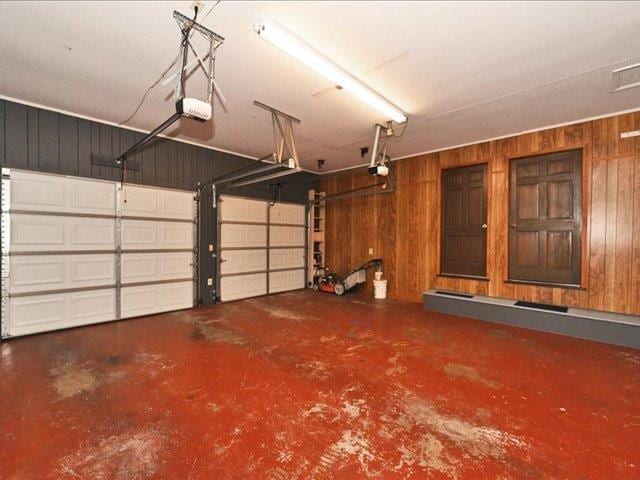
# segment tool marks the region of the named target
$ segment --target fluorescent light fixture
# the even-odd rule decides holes
[[[334,84],[351,93],[383,114],[387,119],[391,119],[397,123],[404,123],[407,119],[406,114],[387,100],[321,54],[302,42],[289,32],[265,17],[258,17],[254,24],[254,29],[260,36],[299,61],[327,78]]]

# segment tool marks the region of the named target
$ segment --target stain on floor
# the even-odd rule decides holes
[[[476,368],[468,366],[452,363],[448,363],[443,366],[443,371],[449,376],[453,378],[460,378],[469,381],[479,383],[491,388],[497,388],[497,385],[493,382],[482,377],[479,373]]]
[[[71,475],[80,478],[130,480],[149,478],[156,473],[162,464],[163,446],[166,442],[161,433],[152,430],[128,432],[104,438],[94,445],[84,445],[76,453],[63,458],[60,462],[60,474],[64,476]]]
[[[50,370],[50,373],[53,379],[52,386],[61,399],[72,397],[79,394],[92,391],[96,386],[98,382],[90,369],[83,366],[79,366],[71,362],[60,364]]]
[[[336,296],[309,292],[296,292],[22,338],[0,343],[0,445],[0,470],[2,479],[141,479],[170,478],[195,479],[451,479],[455,480],[640,479],[640,351],[510,327],[497,328],[480,321],[423,311],[419,304],[389,300],[380,303],[359,295]]]

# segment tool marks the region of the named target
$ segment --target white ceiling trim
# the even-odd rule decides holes
[[[334,88],[325,79],[258,37],[249,27],[257,15],[266,15],[395,103],[411,116],[406,136],[392,149],[392,156],[405,157],[424,151],[441,151],[454,145],[632,108],[640,108],[636,89],[611,93],[611,71],[638,62],[640,10],[631,2],[582,2],[579,9],[574,2],[370,2],[346,1],[338,2],[274,1],[258,2],[221,2],[204,23],[227,38],[216,65],[217,81],[227,98],[227,114],[216,116],[214,124],[186,123],[165,132],[166,138],[249,158],[260,158],[273,144],[273,135],[265,112],[256,112],[250,100],[257,99],[304,120],[296,130],[296,147],[307,171],[323,173],[352,168],[366,161],[359,154],[360,146],[371,145],[373,124],[386,120],[356,98]],[[173,10],[189,11],[192,1],[128,2],[126,10],[131,24],[144,25],[142,31],[122,22],[122,3],[114,1],[0,2],[0,64],[0,93],[15,99],[24,99],[91,117],[110,125],[119,124],[164,66],[172,59],[180,35],[171,16]],[[151,131],[174,110],[168,86],[150,91],[147,102],[127,128],[140,132]],[[205,89],[204,79],[195,75],[188,88]],[[326,159],[323,171],[318,172],[315,159]]]
[[[592,121],[640,111],[640,107],[628,109],[612,113],[604,114],[566,122],[551,125],[533,129],[513,132],[505,135],[478,140],[443,148],[435,149],[407,155],[391,158],[390,162],[404,159],[416,157],[429,154],[437,153],[458,148],[475,145],[492,141],[504,139],[526,134],[531,133]],[[358,165],[321,172],[320,175],[325,175],[363,168],[369,166],[370,162],[366,162]]]
[[[455,145],[448,147],[424,151],[392,158],[391,161],[395,161],[454,149],[512,137],[576,124],[640,111],[640,107],[634,108],[551,125],[545,126],[538,128],[514,132],[500,136],[483,139]],[[129,126],[125,126],[109,121],[64,110],[63,109],[55,108],[0,94],[0,99],[75,117],[141,133],[149,133],[149,131]],[[208,145],[201,143],[160,134],[158,137],[164,138],[182,143],[189,144],[211,150],[235,155],[252,160],[258,160],[258,157],[250,156],[245,154]],[[320,172],[304,168],[301,170],[322,176],[346,171],[359,169],[368,166],[371,162],[366,162],[357,165]],[[266,160],[262,160],[267,163],[273,163]]]
[[[125,125],[121,125],[115,122],[80,114],[73,112],[36,103],[0,94],[0,99],[58,113],[90,121],[104,124],[145,134],[150,132],[145,130]],[[204,148],[209,150],[227,153],[251,160],[257,160],[260,158],[241,153],[189,140],[169,136],[165,134],[160,134],[156,136],[181,143],[188,144]],[[302,168],[302,170],[311,173],[318,173],[308,169]],[[264,159],[263,162],[270,163],[274,163]]]

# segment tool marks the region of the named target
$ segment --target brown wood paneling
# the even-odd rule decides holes
[[[590,237],[591,241],[590,255],[589,300],[588,308],[604,310],[605,272],[606,234],[607,178],[607,160],[603,156],[594,160],[592,164],[592,187],[590,203],[591,221]],[[607,125],[603,121],[601,125]]]
[[[629,298],[632,293],[630,288],[631,284],[632,258],[633,251],[632,247],[633,217],[633,207],[634,165],[635,158],[631,157],[619,158],[618,169],[618,178],[617,201],[619,208],[616,220],[616,242],[615,246],[616,256],[614,298],[614,310],[628,313],[630,308]],[[640,291],[635,291],[633,295],[640,295]]]
[[[634,163],[634,186],[633,184],[634,200],[632,209],[633,214],[632,249],[632,263],[631,276],[630,295],[629,312],[640,312],[640,221],[640,155],[636,155]]]
[[[640,111],[448,150],[401,160],[393,163],[398,175],[397,193],[389,196],[369,197],[358,202],[334,202],[327,205],[327,218],[351,219],[357,216],[374,216],[375,252],[385,259],[385,275],[389,282],[389,294],[394,297],[419,300],[422,292],[430,287],[503,297],[569,305],[577,307],[640,314],[640,170],[640,138],[620,139],[621,131],[640,129]],[[583,149],[583,195],[582,204],[583,233],[581,290],[508,284],[508,235],[509,159],[575,148]],[[487,282],[438,277],[440,224],[440,173],[442,169],[487,162],[488,166],[487,183],[489,189]],[[328,259],[338,255],[344,260],[352,251],[361,252],[368,240],[355,231],[346,236],[337,234],[327,237]],[[326,177],[322,180],[324,185],[333,185],[336,193],[341,177],[348,178],[347,184],[351,184],[355,170]],[[363,220],[370,232],[371,220]]]
[[[375,220],[374,239],[374,250],[375,256],[384,259],[384,265],[385,277],[388,281],[388,291],[389,295],[395,295],[398,289],[395,283],[396,273],[396,208],[395,195],[384,194],[367,198],[373,199]]]
[[[610,311],[614,311],[615,293],[616,257],[616,234],[617,202],[618,162],[618,158],[612,158],[608,160],[607,169],[607,186],[606,209],[605,253],[605,272],[604,297],[604,310]]]
[[[343,273],[376,257],[375,247],[374,243],[376,226],[376,206],[375,202],[371,202],[369,197],[356,197],[352,199],[352,210],[357,211],[368,212],[364,215],[352,215],[350,227],[351,234],[351,251],[350,264]],[[363,171],[357,171],[352,177],[352,189],[365,187],[374,183],[374,181],[368,173]],[[372,292],[372,275],[369,271],[367,286]],[[369,249],[373,249],[371,254],[369,254]]]

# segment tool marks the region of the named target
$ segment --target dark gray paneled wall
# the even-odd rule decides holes
[[[116,158],[145,135],[137,132],[0,99],[0,165],[7,167],[117,181],[121,181],[121,169],[92,165],[91,160],[92,154]],[[195,190],[199,181],[202,184],[256,161],[244,157],[167,139],[158,138],[130,157],[138,163],[139,171],[127,171],[127,182],[156,186]],[[202,218],[211,220],[202,222],[199,250],[201,302],[207,304],[214,303],[206,280],[216,276],[216,264],[208,249],[208,245],[216,242],[216,233],[213,209],[211,207],[211,190],[207,189],[202,202]],[[282,183],[279,200],[300,203],[306,202],[309,188],[319,188],[319,177],[315,174],[301,172],[275,180]],[[275,193],[263,184],[225,192],[230,194],[272,199]],[[268,152],[272,145],[265,145]]]
[[[145,135],[123,128],[108,125],[0,99],[0,165],[8,167],[118,181],[122,176],[119,168],[91,165],[92,154],[115,158]],[[168,139],[159,138],[135,154],[132,158],[138,162],[139,171],[127,171],[127,181],[132,183],[194,190],[197,185],[239,168],[255,160]],[[317,175],[302,172],[282,179],[283,186],[281,200],[299,202],[306,200],[308,188],[318,188]],[[272,195],[264,188],[246,188],[231,193],[266,198]],[[271,149],[272,145],[264,145],[267,152]]]

